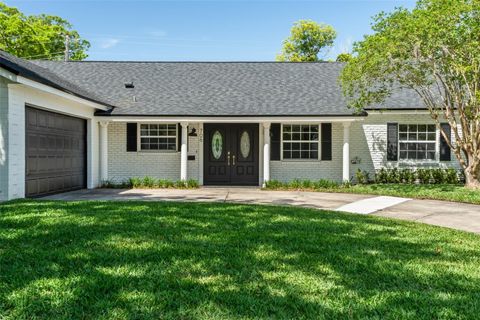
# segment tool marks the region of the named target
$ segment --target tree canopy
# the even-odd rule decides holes
[[[277,61],[306,62],[312,62],[319,61],[320,57],[319,56],[322,50],[332,46],[336,37],[336,32],[332,26],[326,24],[322,24],[309,20],[302,20],[295,22],[291,30],[291,34],[283,43],[283,47],[281,53],[276,58]]]
[[[452,149],[464,170],[468,186],[480,188],[480,14],[480,0],[419,0],[413,10],[398,8],[390,13],[383,12],[374,17],[373,34],[354,44],[354,56],[344,69],[340,78],[344,92],[351,106],[360,109],[371,104],[381,103],[398,88],[407,88],[415,91],[428,109],[442,135]],[[440,122],[449,122],[453,136],[452,140],[440,126]]]
[[[341,53],[337,56],[336,61],[339,62],[348,62],[352,59],[352,55],[349,53]]]
[[[59,17],[45,14],[28,16],[19,11],[17,8],[9,7],[0,1],[0,49],[17,56],[28,59],[46,59],[51,60],[63,58],[65,50],[65,44],[66,36],[69,36],[69,55],[71,60],[84,60],[88,55],[86,53],[91,44],[86,40],[81,38],[77,31],[73,30],[71,24],[67,21]]]

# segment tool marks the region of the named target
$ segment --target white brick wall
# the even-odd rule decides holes
[[[136,152],[126,152],[126,123],[119,123],[115,122],[108,125],[108,179],[118,182],[125,180],[132,177],[143,177],[148,176],[160,179],[167,179],[175,181],[180,179],[180,152],[155,152],[151,151],[145,152],[140,151]],[[187,165],[187,179],[198,179],[199,166],[198,155],[198,151],[199,141],[198,137],[189,137],[188,146],[188,155],[195,155],[195,160],[188,160]],[[189,125],[189,133],[192,127],[196,127],[198,135],[198,125],[194,124]]]
[[[343,134],[343,125],[340,123],[334,123],[332,126],[332,160],[330,161],[289,160],[279,161],[271,161],[270,165],[271,175],[271,179],[286,182],[295,179],[310,179],[312,180],[325,179],[337,181],[342,181],[342,156]]]
[[[6,81],[0,78],[0,201],[7,200],[8,196],[8,160],[7,156],[8,152],[8,130],[7,132],[8,124],[8,89]]]
[[[460,168],[452,152],[452,162],[440,162],[430,163],[409,161],[390,162],[386,160],[387,130],[387,122],[397,122],[403,124],[415,124],[434,123],[428,114],[414,114],[406,115],[385,113],[381,114],[370,114],[364,121],[354,122],[350,128],[350,159],[359,158],[360,164],[350,164],[350,177],[353,177],[358,168],[368,171],[373,178],[375,171],[383,167],[408,167],[412,168],[423,167],[450,167]],[[334,123],[332,127],[332,161],[271,161],[271,179],[283,181],[289,181],[296,178],[301,179],[313,179],[311,180],[324,179],[334,180],[340,182],[342,178],[342,158],[343,128],[341,123]]]

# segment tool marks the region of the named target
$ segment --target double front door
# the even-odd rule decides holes
[[[259,149],[258,138],[259,132],[259,128],[258,124],[204,124],[204,185],[258,185],[259,181],[259,161],[258,157]]]

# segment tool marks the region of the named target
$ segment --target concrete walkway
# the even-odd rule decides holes
[[[226,188],[216,187],[204,187],[199,189],[187,190],[163,189],[108,189],[80,190],[47,197],[43,199],[62,200],[118,200],[182,201],[219,202],[225,202],[254,204],[289,205],[320,209],[334,210],[362,214],[369,214],[386,217],[414,221],[461,230],[472,232],[480,234],[480,205],[467,204],[429,200],[419,200],[404,198],[367,195],[294,191],[264,191],[257,188],[230,187]]]

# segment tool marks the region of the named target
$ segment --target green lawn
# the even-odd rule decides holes
[[[424,199],[444,200],[449,201],[471,203],[476,204],[480,204],[480,190],[472,190],[460,185],[423,185],[401,184],[372,184],[368,185],[356,185],[344,190],[347,192],[354,193],[384,195],[415,198]]]
[[[0,319],[45,318],[56,319],[113,319],[168,318],[183,319],[296,318],[457,319],[478,318],[480,311],[480,236],[432,226],[365,216],[288,207],[184,203],[138,202],[85,202],[16,201],[0,204]]]
[[[309,187],[305,188],[301,186],[297,187],[283,186],[265,188],[268,190],[299,190],[325,192],[351,193],[364,194],[383,195],[414,198],[423,199],[443,200],[448,201],[469,203],[476,204],[480,204],[480,190],[475,190],[466,188],[462,185],[422,184],[418,185],[412,184],[374,184],[345,186],[338,186],[313,188]]]

